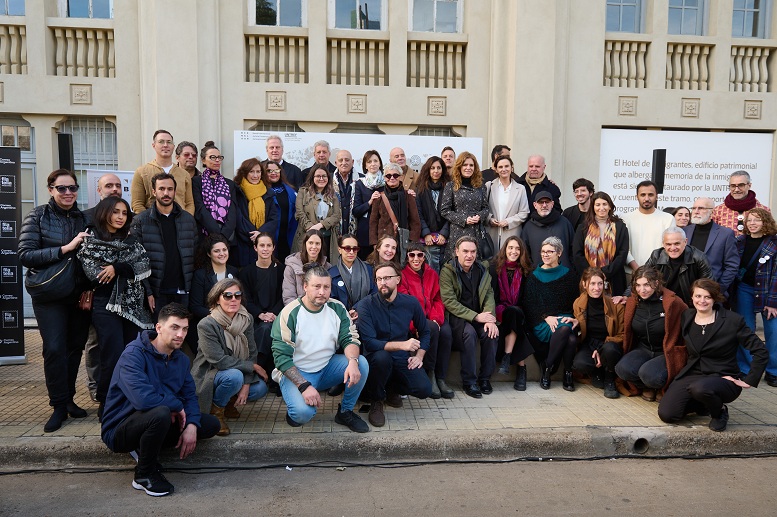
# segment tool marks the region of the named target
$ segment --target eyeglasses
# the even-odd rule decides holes
[[[557,250],[541,250],[540,253],[542,255],[550,255],[558,253],[555,251]]]
[[[534,202],[541,206],[553,204],[553,202],[552,200],[542,199],[544,200],[539,200]]]
[[[157,142],[156,143],[160,145],[173,145],[174,142],[171,140],[157,140]]]
[[[732,190],[738,189],[741,190],[748,186],[750,184],[748,183],[740,183],[738,184],[729,184],[729,189]]]
[[[328,176],[322,175],[315,175],[314,178],[314,180],[324,180],[328,179]]]
[[[230,300],[234,298],[234,299],[239,300],[242,298],[242,294],[241,290],[236,292],[224,292],[222,293],[222,297],[226,300]]]
[[[195,157],[198,155],[195,153],[181,153],[180,157],[181,156],[189,158]]]
[[[692,210],[713,210],[713,208],[709,207],[692,207]]]
[[[267,171],[268,174],[276,173],[280,173],[280,169],[276,168],[268,168]]]
[[[210,155],[206,158],[212,161],[223,161],[225,157],[222,155]]]
[[[48,188],[53,188],[57,190],[58,193],[63,194],[69,191],[72,193],[76,193],[79,189],[79,185],[61,185],[55,186],[53,185]]]
[[[340,248],[346,252],[348,253],[357,252],[361,249],[360,248],[359,246],[341,246]]]
[[[408,252],[407,255],[410,258],[421,258],[425,257],[425,254],[422,252]]]
[[[401,177],[401,175],[396,173],[392,173],[394,174],[386,174],[383,176],[387,179],[395,179]]]
[[[396,278],[400,276],[398,275],[392,275],[390,276],[380,277],[376,277],[376,283],[385,283],[394,278]]]

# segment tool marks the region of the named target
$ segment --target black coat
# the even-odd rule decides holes
[[[240,226],[240,209],[237,201],[239,194],[237,185],[231,180],[225,177],[229,190],[231,203],[230,203],[224,223],[215,220],[212,216],[209,208],[204,205],[202,193],[202,181],[207,180],[202,176],[192,178],[192,191],[195,207],[194,217],[199,227],[205,230],[208,234],[219,233],[223,235],[229,240],[230,246],[237,246],[238,232],[244,230]]]
[[[149,281],[154,296],[158,296],[165,264],[165,250],[159,218],[164,216],[159,214],[155,202],[150,208],[135,216],[132,223],[131,232],[145,248],[150,260],[151,275]],[[192,279],[194,268],[194,251],[197,239],[197,225],[193,216],[174,203],[170,217],[175,217],[177,241],[182,264],[181,264],[185,288],[187,292],[191,289]]]
[[[625,267],[629,250],[629,231],[625,224],[620,220],[615,220],[615,255],[610,264],[601,268],[611,286],[613,296],[620,296],[624,294],[626,290],[626,280]],[[585,257],[585,240],[588,228],[586,224],[582,223],[576,232],[572,247],[573,261],[578,274],[581,275],[590,266]]]
[[[546,175],[542,182],[534,187],[534,194],[544,191],[549,192],[553,197],[554,205],[554,209],[561,213],[563,210],[561,207],[560,200],[561,192],[559,187]],[[531,188],[526,181],[527,173],[523,173],[517,181],[519,184],[523,185],[526,190],[531,215],[536,212],[533,204],[535,200],[533,196]]]
[[[193,275],[191,289],[189,293],[189,308],[191,312],[195,317],[197,322],[211,313],[207,301],[207,297],[210,290],[217,282],[216,275],[210,265],[207,266],[196,270]],[[238,269],[231,265],[227,265],[226,274],[226,278],[238,278]],[[196,324],[190,325],[196,328]]]
[[[691,294],[691,286],[695,280],[702,278],[713,278],[711,268],[704,253],[690,245],[687,245],[683,253],[683,263],[680,268],[679,273],[679,289],[676,293],[689,307],[692,306]],[[671,271],[669,263],[670,258],[663,248],[658,248],[652,252],[648,260],[645,265],[654,267],[660,271],[666,281]]]
[[[233,201],[237,204],[238,214],[237,245],[237,256],[230,260],[230,263],[234,263],[237,267],[242,267],[257,260],[257,255],[250,238],[250,232],[254,231],[267,232],[277,240],[277,234],[280,222],[280,210],[275,198],[274,192],[268,188],[266,193],[262,196],[265,207],[265,221],[260,228],[256,228],[251,222],[248,216],[248,201],[242,189],[238,186]],[[230,253],[234,253],[233,249]]]
[[[302,170],[297,166],[289,162],[284,160],[281,164],[281,168],[282,168],[287,181],[293,186],[295,190],[299,190],[303,183],[304,183],[305,177],[302,173]]]
[[[690,329],[693,324],[697,312],[695,308],[688,309],[681,317],[681,329],[688,353],[688,359],[685,366],[676,377],[677,380],[696,368],[706,375],[729,376],[740,379],[740,370],[737,360],[737,351],[740,344],[751,353],[752,359],[750,372],[741,380],[756,388],[769,360],[769,354],[760,338],[754,334],[746,324],[742,316],[715,304],[717,312],[716,320],[705,328],[706,332],[701,341],[692,342],[689,337]]]
[[[352,209],[352,213],[357,221],[357,241],[360,246],[365,247],[370,246],[370,222],[371,206],[368,202],[374,191],[365,185],[360,179],[353,185],[356,190],[354,197],[354,201]],[[376,190],[383,193],[384,187],[380,187]]]

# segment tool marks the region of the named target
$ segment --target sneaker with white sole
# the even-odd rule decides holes
[[[135,476],[132,483],[133,488],[140,490],[144,490],[148,495],[158,497],[168,495],[174,491],[174,487],[159,471],[155,471],[147,475],[140,475],[136,472]]]

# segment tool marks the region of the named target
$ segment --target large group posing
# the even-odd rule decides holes
[[[214,143],[175,142],[167,130],[153,134],[154,159],[136,170],[127,201],[118,176],[107,173],[98,180],[99,204],[83,212],[75,205],[79,187],[75,174],[62,168],[48,175],[49,203],[34,208],[23,222],[18,250],[42,338],[46,385],[53,412],[43,430],[55,432],[68,417],[83,418],[88,413],[73,401],[84,348],[90,393],[98,405],[103,440],[113,452],[130,452],[138,461],[132,486],[154,496],[173,492],[157,461],[162,446],[177,446],[183,459],[194,450],[197,440],[231,433],[227,420],[240,418],[240,407],[271,392],[284,397],[287,424],[295,428],[308,423],[322,406],[321,391],[341,398],[334,421],[358,433],[371,429],[354,409],[362,400],[371,426],[385,426],[386,406],[403,407],[403,396],[453,399],[448,371],[452,350],[460,353],[462,393],[478,399],[493,392],[492,374],[515,372],[514,390],[527,390],[527,361],[532,355],[539,368],[539,387],[548,390],[557,371],[565,391],[584,379],[612,399],[624,394],[658,402],[658,416],[672,423],[691,413],[710,416],[710,429],[724,431],[728,420],[727,404],[762,379],[777,387],[777,225],[769,210],[757,201],[746,170],[730,175],[730,193],[719,207],[703,196],[672,214],[657,209],[657,187],[648,179],[636,185],[637,209],[619,217],[611,196],[583,177],[571,185],[577,203],[561,212],[559,187],[547,177],[544,157],[529,156],[524,175],[517,174],[507,146],[494,147],[490,169],[481,170],[474,154],[446,147],[417,171],[407,166],[404,149],[392,148],[387,164],[375,149],[364,153],[360,173],[349,150],[338,150],[332,163],[329,143],[314,144],[314,164],[303,171],[283,159],[283,139],[274,135],[266,139],[267,160],[245,159],[231,180],[220,170],[224,157]],[[762,314],[766,345],[754,332],[756,314]],[[181,349],[185,343],[194,357],[193,363]]]

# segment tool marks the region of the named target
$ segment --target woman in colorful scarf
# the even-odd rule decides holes
[[[305,182],[299,191],[296,200],[296,217],[299,222],[292,252],[300,251],[306,232],[313,230],[318,230],[323,238],[322,253],[330,258],[338,255],[337,240],[339,236],[339,228],[341,220],[341,207],[334,190],[332,175],[324,165],[314,163]]]
[[[213,141],[207,141],[200,152],[201,159],[205,168],[201,176],[192,178],[192,190],[195,207],[194,215],[199,227],[203,234],[219,233],[225,236],[230,244],[230,248],[234,248],[230,254],[230,263],[240,267],[239,258],[237,251],[238,233],[244,230],[240,223],[239,207],[236,201],[238,195],[237,187],[233,181],[224,177],[220,170],[224,158]]]
[[[575,268],[581,273],[589,267],[600,268],[608,279],[613,297],[618,304],[627,287],[625,272],[625,267],[629,250],[629,232],[622,220],[614,214],[615,206],[609,194],[600,191],[591,196],[591,204],[584,221],[576,233],[573,245],[573,257]]]
[[[370,243],[370,224],[371,208],[376,201],[380,201],[380,194],[384,191],[385,183],[383,175],[383,162],[377,150],[367,150],[363,156],[362,165],[364,176],[357,181],[354,187],[355,191],[352,209],[352,214],[357,220],[357,229],[356,233],[360,249],[358,256],[364,261],[372,253],[373,247]]]
[[[145,300],[151,293],[146,291],[143,280],[151,275],[150,264],[145,248],[128,232],[133,215],[128,202],[118,197],[111,196],[99,202],[96,207],[91,236],[87,237],[77,253],[85,274],[94,286],[92,321],[97,334],[100,359],[100,372],[98,377],[97,396],[99,403],[98,418],[102,419],[102,413],[114,368],[127,343],[135,339],[140,329],[153,329],[152,317],[145,307]]]
[[[519,304],[526,280],[532,269],[532,263],[522,240],[515,236],[510,236],[504,242],[489,270],[495,301],[495,310],[500,332],[500,339],[504,344],[504,352],[499,370],[501,374],[509,374],[510,364],[517,364],[516,378],[514,384],[514,390],[525,391],[527,376],[525,360],[534,351],[526,336],[524,311]]]
[[[442,190],[450,179],[445,162],[440,157],[431,156],[422,167],[416,183],[416,200],[421,228],[421,237],[424,242],[426,251],[429,256],[428,264],[439,274],[441,267],[446,245],[450,230],[450,224],[440,213]]]
[[[238,233],[238,240],[239,264],[243,266],[255,262],[257,258],[253,245],[253,241],[260,232],[266,232],[273,235],[277,232],[279,220],[279,210],[274,201],[274,191],[268,187],[264,166],[257,158],[250,158],[242,162],[235,175],[234,181],[238,188],[237,202],[240,208],[241,220],[244,230]]]
[[[238,279],[226,278],[216,283],[208,294],[209,315],[197,325],[200,347],[193,363],[191,372],[194,379],[201,412],[218,417],[221,427],[217,435],[224,436],[231,433],[225,419],[236,419],[241,416],[236,406],[242,406],[248,401],[254,401],[266,395],[268,389],[265,382],[268,377],[266,371],[257,362],[257,352],[253,330],[253,318],[242,304],[243,288]]]

